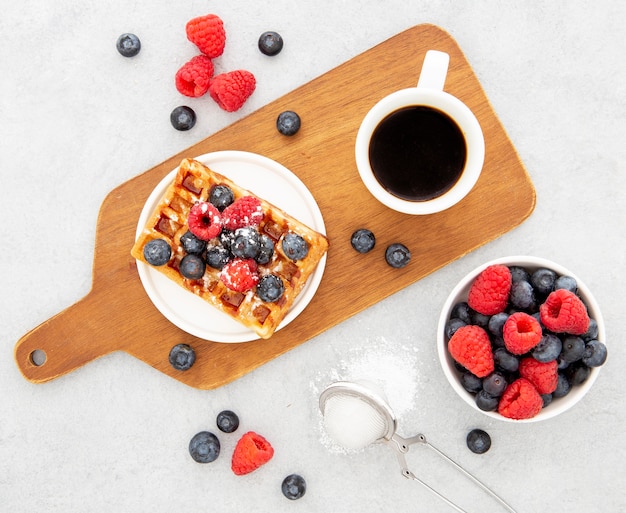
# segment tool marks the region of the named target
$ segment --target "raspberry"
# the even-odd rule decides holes
[[[543,406],[543,399],[531,382],[524,378],[519,378],[508,386],[500,400],[498,407],[498,412],[505,417],[517,420],[532,418],[540,412]]]
[[[220,74],[213,79],[209,88],[209,93],[219,106],[219,107],[228,112],[233,112],[241,108],[250,95],[254,92],[256,85],[256,80],[253,74],[244,70],[237,70]]]
[[[204,55],[197,55],[182,66],[177,72],[175,76],[175,81],[176,89],[182,94],[189,97],[198,97],[202,96],[208,91],[214,71],[212,61]]]
[[[224,24],[220,17],[214,14],[208,14],[190,20],[186,25],[186,34],[189,41],[196,45],[203,54],[210,58],[215,58],[221,56],[225,46],[226,36],[224,28]]]
[[[481,272],[473,282],[468,295],[468,303],[471,308],[484,315],[492,315],[504,311],[507,305],[512,280],[510,271],[507,266],[496,264],[488,267]]]
[[[532,383],[540,394],[550,394],[556,389],[558,382],[558,364],[556,360],[543,363],[538,361],[531,357],[528,357],[521,360],[519,368],[520,376]]]
[[[461,365],[476,376],[481,378],[491,374],[494,370],[494,363],[491,345],[487,332],[481,327],[474,325],[468,325],[459,328],[452,336],[448,343],[448,349],[452,357]]]
[[[191,208],[188,217],[188,222],[189,230],[193,235],[202,240],[207,241],[212,239],[218,236],[222,230],[222,218],[217,208],[208,202],[196,202]]]
[[[526,353],[535,347],[541,341],[542,335],[542,328],[538,320],[525,312],[517,312],[508,317],[503,327],[503,335],[504,343],[508,351],[513,354],[518,355]]]
[[[270,443],[263,436],[251,431],[244,434],[239,440],[234,450],[231,463],[231,468],[235,475],[242,475],[250,473],[269,461],[273,457],[274,451]]]
[[[223,210],[222,215],[225,228],[231,231],[248,226],[258,226],[264,218],[264,214],[262,209],[260,200],[252,196],[243,196],[231,204]]]
[[[549,294],[545,301],[540,307],[540,315],[541,321],[546,328],[555,333],[566,333],[574,335],[582,335],[587,331],[590,321],[586,307],[580,298],[571,291],[563,289],[558,289]]]
[[[246,292],[256,286],[259,280],[259,276],[257,272],[257,265],[254,259],[245,259],[235,258],[225,265],[220,273],[220,280],[231,290],[238,292]]]

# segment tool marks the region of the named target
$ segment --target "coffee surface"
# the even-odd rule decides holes
[[[426,201],[442,195],[454,186],[460,177],[465,165],[467,150],[465,140],[460,128],[448,115],[436,109],[423,106],[411,106],[397,110],[383,119],[374,131],[370,142],[369,153],[370,164],[376,178],[383,188],[397,197],[411,201]]]

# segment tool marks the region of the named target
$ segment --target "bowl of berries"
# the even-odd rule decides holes
[[[458,283],[446,300],[440,315],[437,336],[438,352],[443,371],[454,390],[468,405],[492,418],[514,422],[534,422],[551,418],[571,408],[590,390],[607,358],[604,323],[598,304],[587,286],[568,269],[546,259],[528,256],[512,256],[490,261],[473,270]]]

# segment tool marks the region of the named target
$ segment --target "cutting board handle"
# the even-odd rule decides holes
[[[93,290],[78,302],[57,314],[23,336],[15,345],[14,356],[18,367],[25,378],[34,383],[43,383],[70,372],[99,357],[119,349],[119,342],[113,340],[120,337],[113,337],[115,330],[110,328],[110,323],[106,322],[106,309],[101,306],[107,302],[102,302],[97,291]]]

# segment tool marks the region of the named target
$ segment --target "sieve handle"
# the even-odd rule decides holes
[[[453,460],[427,441],[426,437],[422,433],[409,438],[404,438],[394,433],[389,442],[395,449],[402,475],[406,478],[417,481],[426,488],[459,513],[469,513],[451,501],[415,475],[409,470],[405,455],[409,450],[411,445],[420,444],[428,447],[453,466],[465,476],[490,495],[511,513],[517,513],[514,509],[493,491],[483,483]]]

